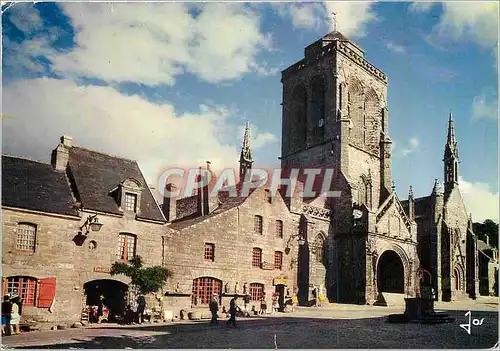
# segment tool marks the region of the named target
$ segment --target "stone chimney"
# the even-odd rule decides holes
[[[72,138],[68,136],[63,136],[60,138],[60,142],[56,149],[52,151],[51,163],[56,171],[65,171],[69,160],[69,151],[72,146]]]
[[[177,188],[174,184],[170,183],[165,186],[165,190],[166,190],[163,203],[162,208],[163,213],[168,222],[172,222],[176,217],[176,205],[177,197],[179,196],[173,195],[167,196],[168,192],[173,193],[171,192],[176,192]]]
[[[210,211],[209,200],[209,184],[206,184],[201,188],[197,190],[197,203],[198,201],[197,207],[199,215],[202,216],[208,215]],[[207,180],[202,180],[206,177],[208,177],[209,170],[205,170],[199,167],[199,174],[198,179],[204,183],[208,183]]]

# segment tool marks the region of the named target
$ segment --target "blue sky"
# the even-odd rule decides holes
[[[399,197],[405,199],[411,183],[417,197],[430,194],[435,177],[442,181],[442,161],[449,111],[453,112],[461,162],[461,187],[468,209],[476,219],[498,218],[498,3],[381,3],[329,2],[325,3],[252,3],[248,4],[186,3],[18,3],[3,12],[3,152],[48,162],[50,153],[63,133],[72,136],[76,145],[137,160],[151,184],[166,167],[174,165],[199,164],[210,159],[215,167],[234,166],[238,158],[244,123],[247,119],[252,127],[254,155],[257,164],[275,165],[280,157],[282,88],[279,72],[302,58],[305,47],[332,29],[331,11],[337,12],[337,28],[364,49],[366,58],[388,75],[389,132],[394,143],[392,171]]]

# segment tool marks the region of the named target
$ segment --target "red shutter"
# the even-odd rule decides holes
[[[44,308],[49,308],[51,305],[55,296],[56,286],[56,277],[51,277],[49,278],[43,278],[39,280],[39,285],[38,296],[37,307]]]
[[[7,280],[4,278],[2,278],[2,297],[6,295],[7,291]]]

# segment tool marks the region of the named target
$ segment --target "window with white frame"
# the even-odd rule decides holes
[[[126,193],[125,194],[124,209],[125,211],[136,212],[137,196],[136,194]]]
[[[36,225],[28,223],[19,223],[17,228],[16,249],[19,250],[35,252],[36,234],[36,229],[37,229]]]

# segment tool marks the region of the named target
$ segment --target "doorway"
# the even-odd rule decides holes
[[[379,292],[396,293],[405,293],[404,274],[404,267],[401,259],[395,251],[389,250],[383,253],[379,259],[377,270],[377,284]]]
[[[279,311],[282,312],[284,311],[285,301],[285,285],[280,284],[275,286],[275,291],[278,295],[278,297]]]
[[[112,321],[116,319],[115,316],[122,316],[126,307],[129,288],[127,284],[115,280],[107,279],[91,280],[84,284],[84,289],[86,298],[85,301],[86,306],[99,306],[102,297],[102,303],[109,312],[108,317],[108,321]]]

